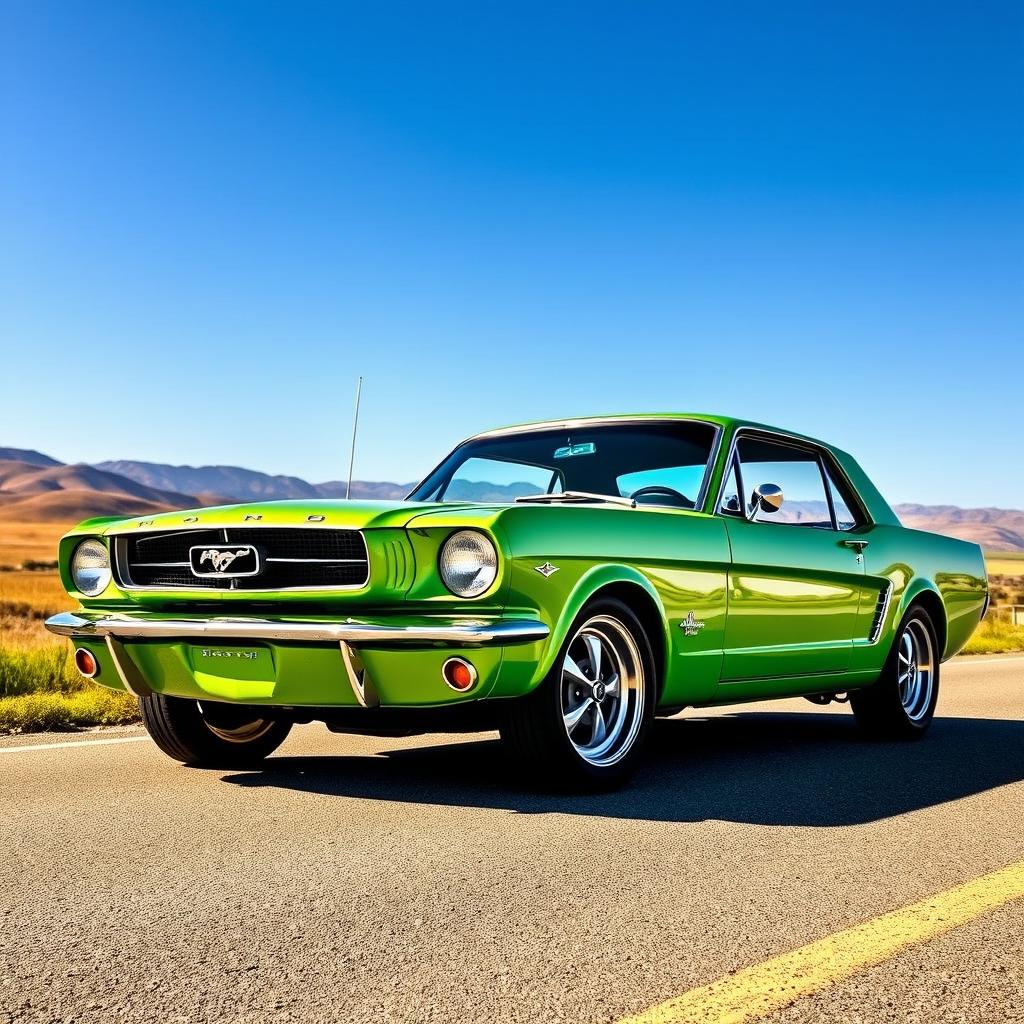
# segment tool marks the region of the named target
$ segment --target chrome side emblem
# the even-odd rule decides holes
[[[323,522],[327,517],[323,515],[309,515],[306,517],[308,522]]]
[[[198,517],[193,515],[185,517],[183,521],[186,523],[193,523],[198,522]]]
[[[262,515],[258,514],[245,514],[243,521],[259,521],[262,519]]]
[[[705,621],[695,618],[694,612],[690,610],[687,615],[679,624],[681,628],[686,636],[696,636],[705,626]]]
[[[539,566],[535,567],[535,571],[541,574],[545,579],[549,577],[559,570],[560,568],[547,561],[545,563]]]

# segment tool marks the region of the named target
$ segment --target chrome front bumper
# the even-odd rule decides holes
[[[443,644],[457,646],[501,646],[539,641],[548,637],[549,629],[544,623],[532,620],[481,619],[448,617],[422,618],[398,624],[350,619],[338,622],[225,617],[172,619],[123,614],[78,612],[57,614],[45,621],[48,631],[67,637],[112,637],[129,640],[194,638],[254,641],[316,642],[383,645],[398,644]]]
[[[104,642],[125,690],[139,697],[152,692],[125,646],[124,641],[209,639],[257,642],[296,642],[337,644],[346,676],[358,704],[367,708],[380,702],[375,689],[364,668],[357,646],[432,645],[464,647],[501,646],[531,643],[547,638],[550,631],[544,623],[534,620],[476,619],[465,617],[426,617],[403,620],[400,624],[349,619],[340,622],[221,617],[207,618],[158,618],[126,614],[81,612],[56,614],[46,621],[46,628],[57,635],[84,640],[95,639]]]

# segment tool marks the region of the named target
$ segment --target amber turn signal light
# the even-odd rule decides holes
[[[442,667],[442,676],[447,685],[456,691],[465,692],[474,686],[478,677],[476,669],[466,660],[459,658],[449,658]]]
[[[74,659],[76,667],[83,676],[90,679],[96,676],[99,671],[99,665],[95,657],[89,650],[82,648],[77,648],[74,653]]]

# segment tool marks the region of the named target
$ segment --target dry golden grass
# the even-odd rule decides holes
[[[6,614],[0,611],[0,652],[9,651],[33,651],[51,647],[62,642],[45,630],[42,619],[28,618]]]
[[[43,625],[44,619],[57,612],[74,609],[75,603],[66,594],[56,572],[0,572],[0,648],[19,650],[34,649],[53,645],[57,642],[54,636],[46,631]]]
[[[39,614],[43,616],[67,609],[71,599],[65,591],[57,573],[49,571],[16,571],[0,573],[0,603],[12,605],[26,605]]]
[[[0,518],[0,566],[18,567],[27,560],[43,562],[55,562],[57,558],[57,549],[59,538],[71,528],[73,524],[10,521]]]
[[[138,707],[132,695],[104,689],[84,679],[73,666],[70,645],[48,633],[43,626],[44,619],[55,612],[74,608],[74,603],[65,592],[56,573],[41,571],[0,572],[0,733],[61,729],[128,722],[138,719]]]
[[[0,648],[11,650],[36,650],[54,645],[59,642],[43,628],[43,620],[50,615],[74,608],[74,603],[65,592],[56,571],[31,571],[0,571]],[[29,523],[14,521],[0,521],[0,566],[18,566],[27,561],[55,562],[58,538],[70,528],[68,524]]]
[[[51,648],[59,644],[56,638],[44,630],[43,623],[45,618],[60,611],[72,610],[76,605],[65,592],[56,571],[16,571],[0,571],[0,649],[18,651]],[[72,524],[32,523],[0,520],[0,566],[19,566],[26,561],[51,562],[56,561],[58,540]]]
[[[1006,575],[990,574],[989,579],[993,610],[1002,610],[1008,614],[1008,606],[1015,605],[1024,605],[1024,576],[1018,575]]]
[[[52,642],[45,647],[22,649],[0,646],[0,697],[9,697],[41,692],[69,693],[91,688],[93,684],[79,674],[74,664],[70,644]]]
[[[91,688],[68,693],[36,692],[18,696],[0,697],[0,733],[14,733],[65,730],[98,725],[119,725],[137,721],[139,716],[138,705],[133,696],[93,685]]]
[[[70,657],[70,646],[46,631],[43,624],[47,616],[75,606],[64,590],[56,571],[2,571],[0,575],[0,732],[64,727],[119,721],[129,712],[122,695],[105,692],[101,697],[92,697],[88,691],[97,688],[86,682],[76,671]]]
[[[986,554],[985,559],[989,575],[1024,575],[1024,553],[1011,553],[1007,554]]]
[[[1013,626],[1007,618],[990,613],[980,625],[963,650],[963,654],[992,654],[1018,652],[1024,650],[1024,626]]]

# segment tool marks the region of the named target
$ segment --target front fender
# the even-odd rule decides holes
[[[676,705],[710,699],[720,676],[725,618],[729,544],[723,520],[683,510],[630,509],[615,507],[534,507],[525,505],[504,511],[500,520],[513,558],[506,614],[536,618],[548,625],[551,635],[542,643],[508,650],[502,668],[502,695],[514,696],[531,690],[549,673],[574,621],[588,601],[610,587],[631,588],[663,670],[662,699]],[[535,661],[526,662],[534,648]]]
[[[658,611],[661,627],[660,641],[668,647],[669,637],[666,613],[660,597],[652,583],[634,567],[622,564],[603,564],[592,568],[580,577],[566,599],[558,617],[551,625],[551,635],[546,643],[543,657],[538,663],[536,672],[531,682],[531,688],[539,684],[551,670],[574,622],[584,607],[600,591],[611,586],[625,584],[639,587],[650,599]]]

